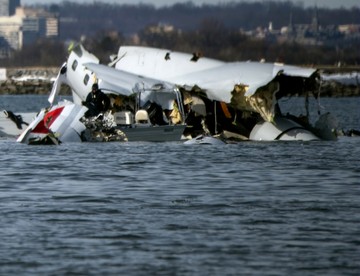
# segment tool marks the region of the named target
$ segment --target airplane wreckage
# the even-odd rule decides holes
[[[189,54],[154,48],[133,46],[122,46],[109,64],[100,64],[99,59],[84,48],[80,43],[71,48],[68,59],[61,68],[55,81],[48,99],[50,106],[41,110],[18,137],[17,142],[31,144],[57,144],[67,142],[144,141],[184,141],[189,144],[218,143],[247,140],[263,141],[286,140],[323,140],[336,139],[329,113],[321,115],[315,128],[311,125],[307,116],[298,117],[288,114],[282,114],[278,100],[284,97],[299,95],[307,95],[313,91],[318,91],[319,77],[317,70],[286,65],[256,62],[225,62],[204,57],[198,54]],[[110,109],[93,117],[84,116],[88,109],[83,103],[95,82],[111,101]],[[68,85],[72,92],[72,101],[61,101],[55,104],[61,85]],[[29,118],[29,114],[15,115],[8,112],[7,116],[21,127],[21,118]]]

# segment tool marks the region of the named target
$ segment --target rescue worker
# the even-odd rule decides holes
[[[96,116],[107,111],[109,109],[110,105],[110,100],[108,96],[100,90],[97,83],[92,84],[92,90],[87,96],[86,100],[81,103],[88,108],[87,112],[86,110],[85,117],[91,117]]]

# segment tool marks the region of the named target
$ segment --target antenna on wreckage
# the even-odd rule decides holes
[[[108,64],[109,67],[112,67],[126,55],[126,51],[122,56],[118,57],[118,55],[114,54],[115,55],[110,55],[110,58],[111,62],[109,63]]]

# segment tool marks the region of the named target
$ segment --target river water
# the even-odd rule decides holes
[[[360,275],[360,137],[344,137],[334,141],[300,142],[245,142],[220,146],[202,145],[185,145],[181,143],[73,143],[56,146],[28,146],[9,139],[0,140],[1,157],[0,178],[0,275]],[[336,99],[323,99],[322,105],[336,114],[342,127],[360,129],[360,98],[340,98]],[[1,108],[17,112],[30,110],[15,110],[38,104],[46,105],[46,98],[39,96],[0,96]],[[14,99],[25,104],[20,108],[13,105]],[[287,101],[294,110],[298,105]]]

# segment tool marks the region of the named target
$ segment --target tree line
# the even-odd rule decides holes
[[[9,59],[0,61],[5,66],[59,66],[66,60],[68,40],[80,41],[104,63],[109,62],[109,56],[116,53],[121,45],[139,45],[164,48],[176,51],[191,52],[200,52],[205,56],[227,61],[244,60],[258,60],[262,59],[300,65],[332,65],[340,62],[344,64],[356,65],[360,64],[360,54],[358,50],[359,40],[342,45],[328,46],[307,46],[292,42],[286,43],[255,39],[239,32],[240,29],[254,29],[258,26],[266,27],[271,20],[278,27],[289,25],[289,17],[292,13],[292,21],[297,24],[310,24],[315,8],[304,8],[300,5],[294,5],[288,2],[235,3],[219,5],[211,5],[195,6],[191,2],[157,9],[150,5],[122,5],[100,4],[95,2],[91,4],[81,4],[69,2],[63,4],[46,6],[50,11],[58,13],[60,20],[60,38],[56,40],[42,39],[31,45],[26,45],[21,51],[17,52]],[[330,10],[326,9],[318,9],[318,13],[320,24],[360,24],[360,9],[354,8],[349,10],[343,9]],[[179,31],[167,32],[153,32],[151,27],[160,23],[172,24]],[[132,34],[137,34],[138,39],[134,41]]]
[[[222,22],[225,28],[235,30],[243,29],[246,30],[252,30],[258,27],[267,27],[270,21],[274,27],[279,29],[283,26],[288,26],[291,18],[294,24],[310,24],[315,12],[318,14],[319,23],[324,26],[330,25],[353,24],[360,24],[360,8],[344,9],[329,9],[313,7],[305,8],[299,4],[293,4],[289,2],[263,1],[247,3],[247,2],[221,4],[215,5],[204,4],[201,6],[196,6],[191,2],[183,3],[157,8],[151,5],[139,4],[141,5],[128,5],[100,4],[95,1],[93,4],[81,4],[73,2],[66,2],[61,5],[52,5],[48,8],[54,12],[58,13],[63,20],[61,22],[61,39],[73,39],[77,38],[81,35],[91,36],[98,31],[109,30],[120,32],[125,35],[137,33],[145,27],[159,22],[173,25],[177,28],[187,32],[196,30],[201,23],[206,19],[213,19],[217,21]]]

